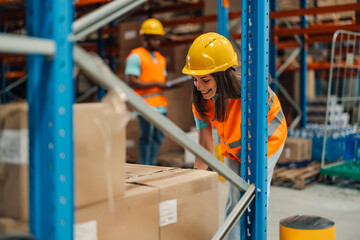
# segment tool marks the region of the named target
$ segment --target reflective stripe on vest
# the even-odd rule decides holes
[[[269,87],[268,89],[270,97],[269,101],[268,102],[268,110],[269,112],[271,108],[274,100],[274,93]]]
[[[237,147],[241,146],[241,140],[241,139],[234,142],[228,144],[231,150],[232,149],[233,149]]]
[[[283,113],[282,108],[281,108],[277,115],[268,125],[268,137],[272,137],[275,132],[282,122],[283,118],[284,118],[284,114]]]
[[[228,145],[230,149],[234,149],[240,147],[241,147],[241,139],[239,140],[228,144]],[[227,153],[230,157],[231,158],[236,159],[234,158],[241,159],[241,151],[238,151],[235,156],[237,157],[234,157],[234,155],[228,152]],[[224,141],[223,142],[226,146],[226,142]]]
[[[160,53],[156,51],[153,52],[156,59],[156,63],[153,58],[153,57],[148,50],[142,47],[134,49],[129,54],[136,54],[140,61],[141,74],[138,78],[138,80],[143,82],[150,83],[154,81],[165,82],[166,78],[165,75],[166,61],[164,57]],[[151,106],[156,107],[167,107],[167,99],[164,94],[164,90],[160,88],[156,87],[150,87],[152,88],[137,89],[133,90],[138,94],[143,97],[145,101]]]

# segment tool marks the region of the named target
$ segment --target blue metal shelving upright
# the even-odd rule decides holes
[[[228,1],[224,0],[218,0],[218,23],[217,25],[218,29],[218,33],[222,35],[227,38],[229,38],[229,5]]]
[[[300,121],[300,127],[305,127],[307,122],[307,108],[306,91],[307,69],[307,50],[308,52],[307,45],[305,35],[300,36],[300,37],[302,44],[302,46],[300,54],[299,65],[300,65],[299,72],[299,102],[300,108],[302,112],[302,117]],[[300,19],[300,27],[303,28],[307,28],[308,25],[306,16],[301,16]],[[305,0],[301,0],[300,3],[300,8],[304,9],[307,8],[307,1]]]
[[[103,59],[104,59],[105,55],[105,42],[103,38],[102,37],[102,29],[100,28],[97,32],[98,35],[97,40],[97,51],[99,56]],[[105,89],[100,86],[98,88],[97,94],[97,98],[98,100],[102,100],[102,99],[105,95]],[[102,4],[97,4],[97,7],[100,7],[101,5]]]
[[[6,103],[6,91],[5,93],[6,85],[6,67],[3,61],[1,61],[0,64],[1,83],[1,92],[2,90],[1,97],[1,102],[2,104]]]
[[[277,46],[275,40],[275,36],[274,31],[277,24],[277,20],[275,18],[270,20],[270,27],[271,29],[270,34],[271,34],[270,38],[269,51],[270,51],[269,58],[269,72],[272,78],[272,83],[271,81],[270,86],[277,95],[278,91],[278,78],[276,74],[277,68],[277,53],[278,55]],[[277,0],[270,0],[270,10],[273,11],[277,11]]]
[[[0,78],[1,83],[0,88],[2,92],[1,95],[1,102],[2,104],[6,103],[6,91],[5,93],[6,85],[6,67],[3,61],[3,59],[2,58],[0,64],[0,68],[1,80]],[[4,32],[4,23],[0,21],[0,31],[1,33]]]
[[[242,134],[241,143],[241,176],[249,183],[255,183],[257,188],[261,191],[256,193],[255,199],[241,218],[241,239],[258,239],[263,240],[267,238],[267,127],[268,123],[267,118],[268,107],[267,102],[268,91],[269,55],[269,3],[258,0],[254,1],[250,0],[244,0],[242,3],[242,51],[241,55],[242,89],[241,95],[242,99],[241,113],[242,123],[241,130]],[[228,38],[229,37],[228,16],[228,11],[229,7],[222,0],[218,0],[218,33]]]
[[[261,191],[256,191],[255,199],[241,218],[241,239],[255,239],[259,240],[266,239],[267,235],[267,150],[268,102],[267,104],[268,96],[269,51],[269,1],[253,0],[242,0],[242,36],[241,40],[242,44],[241,64],[242,82],[242,90],[241,94],[242,98],[241,113],[242,123],[241,130],[242,134],[241,139],[241,176],[250,183],[255,183],[256,188]]]
[[[55,54],[52,58],[41,55],[30,55],[27,60],[28,64],[28,82],[29,127],[30,151],[29,155],[30,199],[30,232],[39,239],[52,239],[56,240],[73,239],[73,143],[72,114],[73,92],[73,45],[70,39],[72,32],[71,27],[74,17],[73,0],[55,0],[51,1],[27,0],[26,4],[26,24],[28,36],[43,38],[53,40],[56,46]]]

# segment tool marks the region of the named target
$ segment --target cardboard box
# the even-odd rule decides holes
[[[217,174],[213,172],[172,168],[126,164],[126,190],[124,195],[115,197],[112,201],[104,201],[77,208],[75,215],[75,226],[74,239],[79,240],[102,239],[100,240],[129,239],[165,240],[170,239],[210,239],[217,230],[218,226],[218,187]],[[15,221],[6,221],[6,229],[14,228]],[[0,230],[2,225],[0,219]]]
[[[8,104],[0,106],[0,216],[18,219],[21,220],[26,220],[28,215],[28,166],[28,142],[27,119],[27,108],[26,104]]]
[[[125,176],[126,182],[131,182],[133,178],[134,179],[138,179],[141,177],[147,177],[147,176],[155,174],[159,172],[170,171],[175,171],[179,169],[177,168],[164,167],[156,166],[146,166],[138,164],[126,164],[125,167]]]
[[[3,234],[7,234],[20,233],[24,234],[28,233],[28,226],[27,222],[21,221],[17,221],[13,219],[9,218],[0,218],[0,235]]]
[[[186,62],[186,58],[190,45],[186,44],[181,44],[183,45],[162,45],[159,50],[160,53],[165,57],[166,61],[166,67],[168,72],[170,72],[181,73],[183,68],[184,67]]]
[[[159,194],[157,189],[145,186],[134,184],[126,184],[126,190],[125,195],[114,199],[114,207],[112,210],[107,201],[106,201],[81,208],[76,211],[76,220],[77,224],[75,226],[76,240],[87,240],[94,236],[88,236],[88,232],[97,232],[97,239],[104,240],[127,239],[140,239],[159,240],[159,229],[158,225],[159,221]],[[95,225],[90,223],[90,228],[81,229],[83,224],[95,221]]]
[[[133,22],[124,22],[120,24],[119,25],[119,37],[120,49],[130,49],[130,50],[137,47],[142,46],[142,42],[141,37],[139,32],[142,22],[143,21],[135,21]]]
[[[98,239],[103,240],[126,239],[140,239],[159,240],[159,196],[158,189],[150,187],[133,184],[126,184],[126,191],[124,196],[115,197],[113,208],[107,200],[76,209],[75,215],[74,240],[87,240]],[[27,222],[22,222],[11,219],[0,219],[0,233],[28,233]]]
[[[311,160],[312,154],[312,141],[311,139],[301,138],[287,138],[283,151],[278,161],[278,163],[296,162],[305,161]]]
[[[29,190],[28,185],[28,164],[22,164],[0,163],[0,216],[24,221],[28,219],[29,206],[28,199],[28,194]]]
[[[123,195],[125,190],[124,181],[125,143],[125,131],[111,131],[111,118],[117,118],[113,121],[119,121],[118,116],[114,116],[107,114],[103,114],[107,106],[103,103],[96,103],[94,104],[80,104],[74,106],[74,136],[75,146],[74,150],[75,168],[75,200],[74,198],[75,207],[79,207],[97,202],[101,202],[114,196]],[[28,220],[28,156],[24,153],[28,153],[27,108],[26,103],[3,105],[0,108],[0,121],[2,125],[0,141],[0,216],[12,218],[18,220]]]
[[[131,118],[126,127],[126,159],[129,160],[137,160],[138,158],[138,143],[140,134],[138,118],[135,112],[131,112]]]
[[[120,71],[124,73],[126,59],[132,49],[142,46],[142,38],[139,33],[140,28],[142,23],[141,21],[137,21],[133,22],[126,22],[119,24],[119,63]]]
[[[74,105],[74,116],[75,154],[75,167],[76,171],[75,175],[76,179],[75,184],[76,193],[75,198],[75,207],[78,207],[97,202],[100,202],[112,196],[108,195],[108,188],[111,188],[114,196],[123,195],[125,190],[124,181],[124,169],[123,165],[125,161],[125,130],[116,131],[112,129],[107,119],[98,116],[103,112],[104,103],[89,103],[87,104],[80,104]]]
[[[138,184],[158,189],[159,193],[159,213],[160,239],[170,239],[174,240],[181,239],[210,239],[214,235],[218,228],[218,173],[206,171],[183,169],[166,168],[160,167],[126,164],[126,175],[129,176],[128,172],[131,172],[132,177],[126,179],[127,183]],[[138,176],[135,175],[138,171]]]

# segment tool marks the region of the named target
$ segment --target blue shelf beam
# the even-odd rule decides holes
[[[2,90],[1,97],[1,102],[2,104],[6,103],[7,99],[6,97],[7,97],[5,90],[6,88],[6,67],[2,59],[1,60],[0,64],[1,78],[1,92]]]
[[[306,41],[305,35],[300,36],[300,37],[302,44],[302,48],[300,53],[299,64],[299,102],[300,108],[302,112],[302,117],[300,121],[300,127],[305,127],[307,123],[307,103],[306,94],[307,66],[307,54],[308,49]],[[301,18],[300,16],[300,27],[303,28],[307,28],[308,24],[306,16],[302,16]],[[300,0],[300,8],[303,9],[307,8],[307,1],[305,0]]]
[[[250,184],[255,183],[256,188],[261,191],[256,191],[255,200],[241,218],[241,239],[249,239],[265,240],[267,235],[267,152],[268,101],[269,45],[269,2],[258,0],[244,0],[242,3],[242,52],[241,56],[242,90],[241,94],[242,98],[241,115],[242,120],[241,133],[241,176]]]
[[[97,44],[98,55],[103,59],[104,59],[105,53],[105,44],[103,39],[102,38],[102,30],[101,28],[96,32],[98,33]],[[98,100],[102,100],[102,99],[105,95],[105,89],[100,86],[98,87],[97,96]]]
[[[54,57],[46,57],[42,55],[29,55],[27,61],[28,82],[27,94],[29,109],[29,153],[30,227],[30,232],[38,239],[47,239],[56,240],[73,239],[74,208],[73,197],[73,131],[72,126],[73,80],[73,44],[69,40],[72,33],[71,26],[74,16],[73,0],[57,0],[51,1],[27,0],[26,19],[27,35],[53,40],[56,45],[56,51]]]
[[[222,35],[227,38],[229,38],[229,1],[227,0],[218,0],[218,33]]]
[[[272,78],[272,83],[271,81],[270,86],[272,89],[277,95],[278,92],[278,79],[276,74],[277,68],[277,54],[278,54],[277,50],[277,46],[276,44],[274,30],[277,24],[277,20],[274,18],[270,20],[270,43],[269,48],[270,52],[269,59],[269,72]],[[270,10],[273,12],[277,11],[277,0],[270,0]]]
[[[6,68],[3,60],[2,58],[0,63],[1,85],[1,92],[2,90],[1,97],[1,102],[2,104],[6,103],[6,94],[5,90],[6,86]],[[4,32],[4,25],[2,21],[0,21],[0,32]]]
[[[316,71],[315,72],[315,92],[316,97],[321,97],[322,93],[322,85],[320,75],[320,71],[321,71],[323,70],[318,70]]]
[[[112,71],[115,72],[116,65],[116,61],[115,56],[114,58],[112,51],[112,47],[111,49],[109,59],[109,66]],[[112,46],[113,46],[115,42],[115,38],[113,34],[109,34],[108,41],[108,43]],[[109,23],[109,28],[113,28],[115,25],[115,23],[113,21]]]

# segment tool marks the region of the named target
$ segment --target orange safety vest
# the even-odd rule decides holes
[[[140,60],[141,74],[138,78],[139,81],[148,82],[158,81],[161,82],[165,82],[166,80],[165,74],[166,62],[165,58],[157,51],[153,51],[157,62],[155,63],[153,58],[149,52],[149,51],[142,47],[131,50],[129,55],[134,54],[138,56]],[[138,94],[143,97],[145,101],[151,106],[156,107],[167,107],[168,103],[167,104],[167,99],[164,94],[164,90],[160,88],[156,87],[150,87],[152,88],[138,89],[133,90]]]
[[[241,99],[229,99],[227,105],[228,117],[224,122],[220,122],[214,119],[214,104],[212,100],[208,100],[206,108],[208,109],[207,114],[209,117],[211,125],[215,127],[221,140],[220,144],[221,148],[221,152],[223,156],[236,160],[241,161]],[[287,127],[285,118],[278,98],[274,92],[269,88],[268,111],[268,158],[278,151],[285,141],[287,136]],[[192,107],[194,113],[197,118],[201,119],[200,114],[196,111],[194,103]]]

